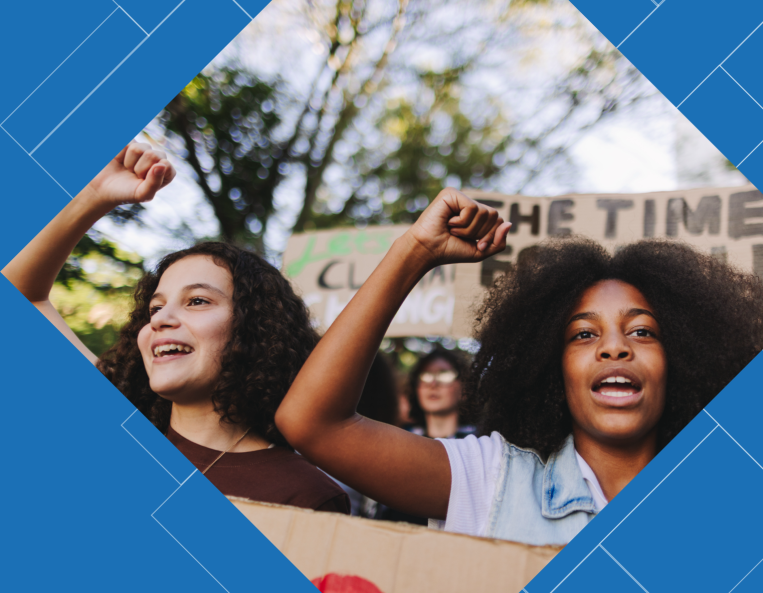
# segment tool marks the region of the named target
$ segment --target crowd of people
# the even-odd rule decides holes
[[[448,531],[536,544],[567,544],[763,347],[763,286],[760,279],[680,243],[652,240],[627,245],[612,255],[596,243],[576,237],[547,242],[520,259],[493,287],[474,320],[479,350],[472,360],[440,347],[421,357],[410,373],[406,397],[409,419],[400,414],[398,380],[378,349],[388,326],[410,290],[434,266],[459,262],[478,262],[504,250],[509,226],[493,209],[445,188],[394,246],[325,335],[319,338],[311,326],[308,310],[277,269],[255,254],[232,245],[206,242],[169,255],[136,286],[134,308],[116,344],[99,358],[89,351],[62,319],[48,298],[57,274],[80,239],[94,223],[117,205],[148,201],[176,175],[165,155],[142,144],[130,143],[2,272],[223,494],[326,511],[424,523]]]

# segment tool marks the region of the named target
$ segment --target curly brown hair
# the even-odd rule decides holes
[[[668,370],[665,409],[657,427],[660,450],[684,428],[763,348],[763,284],[757,276],[739,271],[718,258],[697,252],[686,244],[661,240],[642,241],[625,246],[612,255],[594,241],[578,238],[552,240],[532,250],[495,284],[478,313],[476,338],[482,344],[465,385],[466,404],[484,435],[496,430],[514,445],[535,449],[544,457],[559,449],[572,429],[572,420],[566,401],[562,372],[563,330],[574,306],[586,289],[602,280],[619,279],[637,288],[650,304],[660,326]]]
[[[211,397],[222,421],[239,423],[276,444],[289,446],[274,424],[275,412],[301,367],[318,341],[318,336],[311,326],[308,311],[301,299],[295,295],[290,284],[277,269],[255,254],[226,243],[206,242],[166,256],[160,261],[155,271],[144,276],[135,288],[135,307],[116,344],[105,353],[98,362],[98,369],[160,430],[165,433],[169,425],[171,403],[152,391],[137,342],[139,331],[150,322],[149,303],[163,274],[171,265],[188,256],[203,255],[211,257],[216,264],[230,271],[233,282],[233,309],[232,334],[222,354],[220,377]]]

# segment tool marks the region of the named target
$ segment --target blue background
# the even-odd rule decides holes
[[[315,591],[314,587],[141,415],[36,309],[0,275],[0,292],[6,310],[0,356],[3,374],[0,440],[6,453],[3,466],[0,591],[22,591]],[[5,3],[0,50],[4,65],[4,92],[0,94],[0,166],[5,215],[0,221],[0,258],[4,266],[79,190],[185,86],[267,3],[221,0],[124,1],[120,8],[111,0],[89,0],[76,3]],[[60,377],[71,377],[70,387]]]
[[[758,495],[763,489],[763,443],[759,437],[763,410],[759,385],[763,370],[763,357],[759,356],[575,538],[525,589],[527,593],[582,591],[646,591],[650,593],[684,591],[750,592],[763,590],[763,540],[763,520],[757,512]],[[755,97],[763,98],[759,66],[763,51],[763,2],[731,0],[722,4],[701,0],[571,0],[575,6],[758,187],[763,186],[763,149],[755,150],[763,141],[763,108]]]
[[[268,590],[315,591],[311,584],[173,448],[2,276],[0,288],[6,311],[0,357],[3,374],[0,437],[4,453],[1,590],[220,591]],[[122,0],[81,0],[75,4],[50,1],[6,4],[0,45],[4,82],[0,100],[0,166],[5,215],[0,220],[0,259],[4,265],[266,5],[261,0]],[[763,487],[763,444],[757,436],[763,409],[758,386],[763,359],[757,359],[731,384],[525,589],[530,593],[558,591],[759,591],[763,585],[761,523],[756,504]],[[655,0],[576,0],[572,1],[752,182],[763,181],[763,86],[758,67],[763,50],[763,5],[759,1]],[[72,377],[71,386],[62,388],[61,375]],[[199,32],[187,44],[188,31]]]

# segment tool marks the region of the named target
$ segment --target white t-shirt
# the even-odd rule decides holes
[[[489,436],[476,437],[471,435],[463,439],[438,439],[445,447],[449,458],[452,480],[447,517],[445,521],[430,520],[429,527],[452,532],[479,536],[484,535],[491,506],[494,496],[503,453],[503,440],[497,431]],[[607,503],[594,473],[580,455],[576,453],[577,460],[584,478],[594,500],[598,513]]]

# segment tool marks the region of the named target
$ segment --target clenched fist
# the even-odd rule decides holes
[[[176,172],[162,151],[152,149],[150,145],[143,143],[131,142],[91,181],[88,187],[100,202],[113,208],[120,205],[151,201],[158,190],[166,186],[174,179]]]
[[[437,197],[421,215],[408,233],[430,256],[433,265],[464,262],[478,262],[504,250],[506,246],[506,236],[511,224],[503,221],[495,209],[476,202],[464,194],[452,188],[446,188],[439,193]]]

